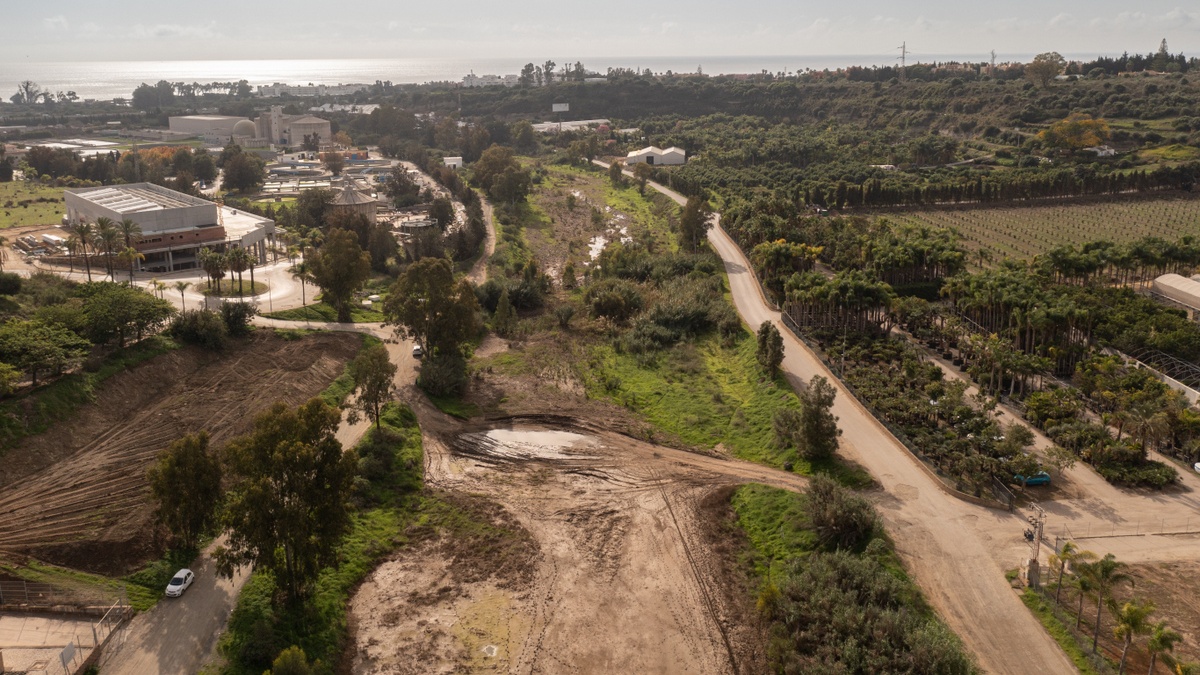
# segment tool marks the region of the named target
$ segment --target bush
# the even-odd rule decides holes
[[[0,272],[0,296],[11,296],[19,294],[22,287],[22,278],[15,273],[9,272]]]
[[[643,306],[643,299],[636,285],[628,281],[620,279],[605,279],[588,287],[584,297],[594,316],[606,318],[618,322],[623,322],[640,312]]]
[[[467,381],[467,369],[466,360],[457,354],[439,354],[428,357],[422,364],[417,384],[431,396],[436,397],[452,397],[460,395],[464,389]]]
[[[825,545],[840,549],[853,549],[865,543],[875,531],[878,524],[878,517],[871,503],[826,476],[816,475],[812,480],[807,491],[807,509],[813,530]]]
[[[229,335],[235,337],[244,337],[250,333],[250,322],[257,313],[256,306],[242,302],[226,302],[221,304],[221,317]]]
[[[221,350],[226,346],[228,334],[226,324],[217,313],[206,309],[185,311],[177,316],[173,321],[170,327],[170,332],[172,336],[187,344],[197,345],[212,350]]]

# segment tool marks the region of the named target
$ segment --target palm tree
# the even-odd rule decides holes
[[[130,247],[141,240],[143,234],[139,224],[128,218],[124,218],[117,226],[123,238],[126,247]]]
[[[73,267],[74,257],[80,248],[80,242],[78,236],[72,232],[66,239],[63,246],[67,249],[69,264],[69,272],[73,273]]]
[[[1068,565],[1072,567],[1072,572],[1077,563],[1089,561],[1095,559],[1095,554],[1089,551],[1082,550],[1073,542],[1068,541],[1063,545],[1062,550],[1055,556],[1051,558],[1057,557],[1059,565],[1058,584],[1056,591],[1055,600],[1057,606],[1059,603],[1061,592],[1064,585],[1064,576]]]
[[[132,286],[133,284],[134,269],[138,261],[145,261],[145,255],[132,246],[128,246],[121,251],[118,255],[118,259],[128,264],[129,270],[129,285]]]
[[[183,281],[176,281],[173,286],[177,290],[180,292],[183,311],[186,311],[186,301],[184,293],[191,285],[189,282]]]
[[[1123,643],[1118,675],[1123,675],[1129,649],[1134,637],[1149,633],[1153,627],[1148,620],[1150,615],[1154,612],[1155,606],[1153,601],[1136,599],[1119,605],[1115,602],[1110,601],[1110,608],[1116,624],[1113,629],[1114,636]]]
[[[1167,654],[1172,652],[1176,644],[1182,641],[1182,635],[1168,627],[1166,621],[1160,621],[1149,630],[1150,637],[1147,644],[1150,660],[1148,675],[1153,675],[1157,659],[1159,654]]]
[[[7,257],[7,253],[6,249],[8,242],[8,238],[4,236],[0,236],[0,271],[4,270],[3,269],[3,264]]]
[[[239,296],[244,295],[242,273],[249,268],[253,261],[252,256],[242,247],[237,247],[230,250],[225,256],[226,261],[229,269],[232,274],[237,274],[238,278],[238,292]],[[252,283],[252,292],[253,290],[253,281]]]
[[[1085,597],[1091,594],[1094,588],[1094,584],[1087,572],[1087,568],[1091,563],[1084,562],[1079,565],[1078,575],[1072,577],[1071,584],[1072,588],[1077,591],[1078,595],[1077,616],[1075,629],[1080,631],[1083,609],[1083,604]]]
[[[88,249],[94,245],[96,232],[95,228],[92,224],[85,221],[80,221],[71,226],[71,230],[77,239],[83,255],[87,273],[88,281],[91,282],[90,259]]]
[[[99,217],[96,222],[96,236],[106,255],[106,266],[110,279],[115,281],[114,268],[112,263],[113,253],[118,246],[122,239],[121,233],[118,229],[116,223],[107,217]]]
[[[311,279],[311,276],[308,271],[306,262],[301,262],[295,266],[293,274],[293,279],[300,281],[302,290],[302,307],[306,306],[305,282]]]
[[[1112,553],[1108,553],[1100,560],[1087,564],[1082,573],[1090,577],[1094,592],[1097,598],[1097,605],[1094,636],[1092,653],[1097,653],[1102,608],[1112,589],[1119,583],[1126,582],[1131,585],[1135,584],[1133,578],[1123,571],[1126,567],[1125,563],[1119,562]]]
[[[168,285],[156,279],[152,279],[150,283],[154,290],[156,294],[160,299],[164,299],[164,292]]]

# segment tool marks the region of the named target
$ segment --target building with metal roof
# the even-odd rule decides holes
[[[221,250],[240,246],[252,252],[260,262],[265,264],[268,249],[274,242],[275,224],[272,220],[149,183],[122,185],[64,190],[67,223],[94,222],[103,216],[117,222],[127,218],[137,223],[142,231],[142,238],[133,246],[146,257],[137,269],[156,272],[174,271],[196,267],[199,249],[204,247]]]

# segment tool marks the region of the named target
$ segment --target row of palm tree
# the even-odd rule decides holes
[[[1135,580],[1127,571],[1127,565],[1119,561],[1110,553],[1099,559],[1092,551],[1081,550],[1074,542],[1066,542],[1058,554],[1051,556],[1051,567],[1056,569],[1057,578],[1054,598],[1056,606],[1061,604],[1063,587],[1074,589],[1078,597],[1075,628],[1080,629],[1084,611],[1084,598],[1095,598],[1096,610],[1091,653],[1097,653],[1103,610],[1106,606],[1112,618],[1114,637],[1122,643],[1118,674],[1125,672],[1130,648],[1137,637],[1148,636],[1146,645],[1150,658],[1148,675],[1153,675],[1159,657],[1171,664],[1176,672],[1194,672],[1194,665],[1175,661],[1171,654],[1183,637],[1164,621],[1154,622],[1150,619],[1156,608],[1153,601],[1135,598],[1122,602],[1113,598],[1113,591],[1121,584],[1135,585]]]
[[[200,267],[208,276],[208,286],[211,290],[215,282],[218,288],[228,272],[237,275],[238,283],[238,295],[244,295],[243,273],[249,270],[251,280],[252,292],[255,286],[254,275],[254,270],[258,262],[254,255],[242,247],[234,247],[223,253],[206,247],[199,250],[198,261]]]
[[[80,221],[67,226],[68,237],[64,245],[67,248],[71,272],[74,268],[74,256],[82,255],[89,283],[92,279],[91,272],[91,257],[103,254],[107,275],[115,282],[114,257],[128,265],[130,282],[132,285],[134,268],[138,262],[146,258],[134,247],[141,239],[143,234],[140,225],[131,219],[126,218],[118,222],[106,217],[98,217],[94,223]]]

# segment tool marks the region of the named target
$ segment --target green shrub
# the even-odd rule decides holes
[[[244,302],[224,302],[221,306],[221,317],[230,336],[235,337],[243,337],[249,334],[251,321],[257,313],[255,306]]]
[[[813,476],[807,492],[807,512],[813,529],[823,544],[840,549],[857,549],[870,538],[878,526],[878,517],[872,504],[830,478],[822,475]]]
[[[171,335],[184,343],[200,346],[212,350],[221,350],[227,345],[228,330],[226,324],[216,312],[205,309],[185,311],[175,317],[171,325],[170,330]]]

